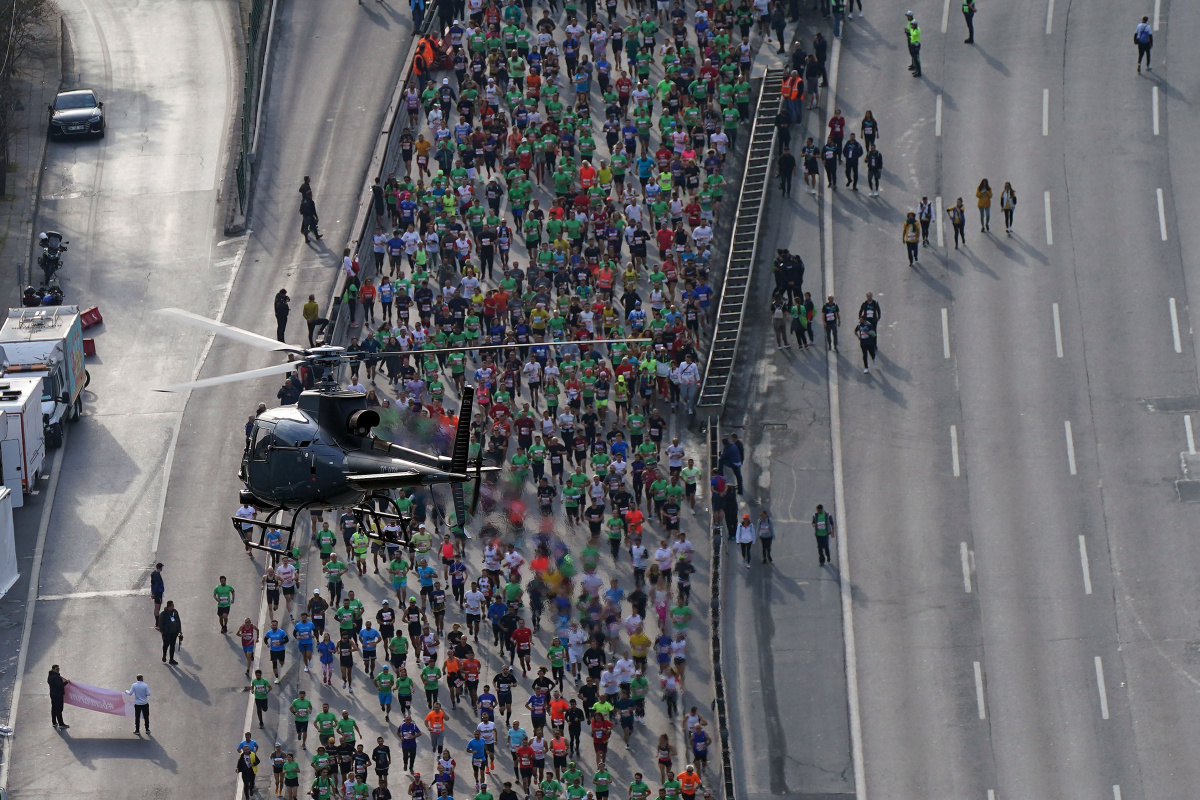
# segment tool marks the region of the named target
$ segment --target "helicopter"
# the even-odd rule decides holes
[[[357,358],[339,346],[323,345],[304,349],[174,307],[159,310],[177,321],[261,349],[288,354],[289,361],[277,365],[159,388],[163,392],[181,392],[292,372],[306,365],[316,378],[314,388],[302,392],[297,403],[264,410],[253,420],[239,468],[242,503],[266,512],[265,520],[230,517],[245,546],[278,555],[280,551],[265,544],[268,531],[287,532],[286,550],[291,550],[298,517],[302,512],[350,508],[366,535],[387,544],[386,522],[395,520],[406,540],[410,521],[388,493],[392,490],[451,483],[458,525],[465,519],[464,483],[474,479],[472,510],[477,506],[484,475],[501,471],[499,467],[484,466],[481,446],[473,464],[469,464],[474,388],[465,385],[449,456],[422,452],[375,437],[371,431],[381,422],[378,412],[366,405],[366,394],[341,388],[336,380],[342,365]],[[601,339],[584,342],[590,344],[641,340]],[[251,541],[244,530],[258,529],[258,542]],[[508,347],[512,345],[479,345],[476,350]],[[423,354],[452,351],[435,349],[419,351]]]

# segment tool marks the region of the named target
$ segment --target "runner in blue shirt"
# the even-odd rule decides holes
[[[315,626],[309,621],[307,612],[302,611],[300,621],[296,622],[293,629],[293,635],[297,641],[304,666],[304,671],[309,672],[315,641]]]
[[[275,678],[274,683],[279,684],[279,667],[284,664],[286,655],[285,645],[290,641],[287,633],[278,627],[278,620],[272,620],[272,627],[264,634],[263,641],[269,645],[271,662]]]
[[[361,651],[364,662],[364,666],[370,677],[374,677],[376,654],[377,646],[382,637],[378,630],[373,629],[371,620],[367,620],[358,635],[361,645]]]
[[[483,781],[486,776],[486,744],[481,737],[481,732],[476,730],[472,739],[467,742],[466,749],[471,755],[472,766],[476,782],[479,783]]]
[[[404,771],[412,771],[415,767],[417,740],[423,733],[413,721],[410,715],[406,714],[403,722],[398,728],[398,734],[401,739],[402,763]]]
[[[437,569],[426,563],[417,569],[422,607],[425,610],[428,598],[433,589],[433,584],[437,576]]]
[[[317,646],[317,650],[319,654],[319,660],[322,666],[322,682],[328,685],[332,685],[333,663],[336,645],[331,639],[329,633],[325,633],[322,639]]]

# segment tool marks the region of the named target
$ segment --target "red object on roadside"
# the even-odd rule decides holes
[[[97,351],[94,338],[83,338],[83,349],[85,357],[88,356],[95,356]]]
[[[103,318],[98,308],[94,306],[81,312],[80,316],[82,328],[85,330],[103,322]]]

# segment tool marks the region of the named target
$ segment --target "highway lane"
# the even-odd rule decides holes
[[[227,517],[236,505],[236,464],[242,447],[240,425],[257,402],[275,393],[273,385],[233,387],[192,397],[153,394],[148,388],[188,379],[199,366],[207,338],[164,322],[149,313],[161,306],[181,306],[273,335],[270,299],[284,281],[294,295],[310,291],[326,298],[334,275],[331,248],[307,253],[298,234],[297,189],[304,173],[313,177],[327,243],[345,241],[363,183],[365,169],[405,54],[412,20],[385,3],[358,8],[283,1],[279,8],[273,69],[258,156],[259,174],[251,237],[226,240],[218,229],[217,191],[224,164],[223,147],[237,97],[229,88],[238,68],[228,43],[235,19],[227,5],[163,3],[132,16],[117,4],[68,4],[80,70],[101,91],[110,115],[110,133],[103,142],[50,146],[42,220],[59,225],[74,243],[68,265],[69,295],[99,303],[106,317],[86,420],[73,430],[48,539],[42,594],[142,590],[155,553],[167,564],[168,593],[178,600],[188,635],[180,669],[160,667],[145,596],[72,599],[38,604],[20,714],[11,786],[18,797],[53,797],[66,782],[86,796],[111,796],[135,785],[158,796],[189,796],[224,773],[245,715],[244,680],[235,658],[212,658],[232,646],[213,629],[210,593],[218,574],[226,572],[242,592],[238,606],[256,617],[258,574],[232,538]],[[123,719],[72,714],[70,736],[60,737],[45,725],[45,673],[54,661],[74,680],[123,688],[142,670],[155,691],[155,739],[137,742]],[[270,363],[270,357],[217,342],[208,353],[206,375]],[[297,302],[292,330],[303,330]]]
[[[903,73],[902,51],[862,53],[851,33],[838,101],[853,122],[870,106],[882,121],[889,176],[882,199],[838,198],[834,251],[844,316],[868,288],[883,296],[885,322],[880,344],[889,361],[869,378],[845,368],[842,395],[856,590],[862,590],[857,626],[869,787],[873,796],[1042,796],[1073,797],[1178,795],[1193,777],[1164,744],[1189,732],[1178,709],[1193,685],[1177,637],[1187,636],[1175,604],[1192,548],[1176,536],[1160,547],[1163,532],[1183,532],[1193,512],[1173,497],[1182,437],[1178,416],[1146,414],[1144,397],[1191,395],[1196,382],[1189,341],[1174,349],[1166,302],[1186,295],[1179,248],[1162,241],[1155,194],[1162,186],[1169,215],[1172,174],[1151,139],[1150,88],[1131,69],[1118,76],[1133,112],[1098,116],[1113,88],[1095,77],[1114,53],[1132,52],[1132,23],[1117,27],[1113,8],[1074,9],[1045,33],[1045,18],[1027,9],[989,8],[974,48],[959,44],[961,17],[952,12],[948,35],[939,36],[937,7],[916,7],[925,32],[924,81]],[[927,254],[919,271],[908,272],[899,241],[899,220],[923,194],[968,200],[968,249]],[[1016,235],[1005,238],[997,209],[992,238],[979,234],[972,190],[984,175],[998,188],[1010,179],[1020,194]],[[951,358],[945,358],[940,309],[946,308]],[[1053,227],[1048,236],[1042,193],[1049,191]],[[1090,558],[1085,578],[1079,535]]]
[[[67,677],[102,686],[127,688],[137,670],[148,672],[154,647],[147,597],[127,594],[144,586],[156,541],[165,463],[183,411],[183,398],[151,394],[149,386],[189,376],[202,342],[167,339],[169,327],[150,313],[154,308],[213,295],[230,270],[214,256],[215,208],[223,174],[225,133],[234,108],[235,54],[228,38],[236,12],[224,3],[161,2],[130,13],[123,3],[66,1],[60,5],[69,23],[81,85],[93,86],[104,101],[109,132],[104,140],[48,145],[39,226],[62,230],[71,244],[63,274],[68,300],[100,305],[107,322],[96,336],[100,355],[89,364],[93,382],[85,397],[84,419],[72,428],[47,533],[40,593],[68,598],[37,603],[17,722],[9,787],[17,797],[60,797],[65,782],[83,796],[110,796],[136,777],[144,787],[201,779],[200,763],[182,764],[187,732],[183,725],[159,742],[135,742],[125,721],[99,715],[72,714],[70,735],[61,735],[46,724],[46,673],[51,663],[60,663]],[[99,592],[99,597],[74,598],[80,592]]]

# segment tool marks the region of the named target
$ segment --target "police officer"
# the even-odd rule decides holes
[[[780,181],[780,187],[781,191],[784,196],[790,196],[792,185],[793,177],[796,170],[796,159],[790,152],[789,148],[785,146],[778,162],[778,174]]]
[[[973,20],[976,10],[976,6],[974,0],[963,0],[962,6],[962,10],[968,31],[968,38],[963,43],[974,44],[974,33]]]
[[[915,60],[912,56],[910,30],[910,26],[915,20],[914,13],[910,10],[905,13],[906,19],[904,27],[905,45],[909,47],[910,57],[910,65],[909,70],[912,71],[915,67]]]
[[[911,68],[913,77],[920,77],[922,73],[920,57],[921,41],[921,31],[916,21],[912,20],[908,26],[909,50],[913,65]]]

